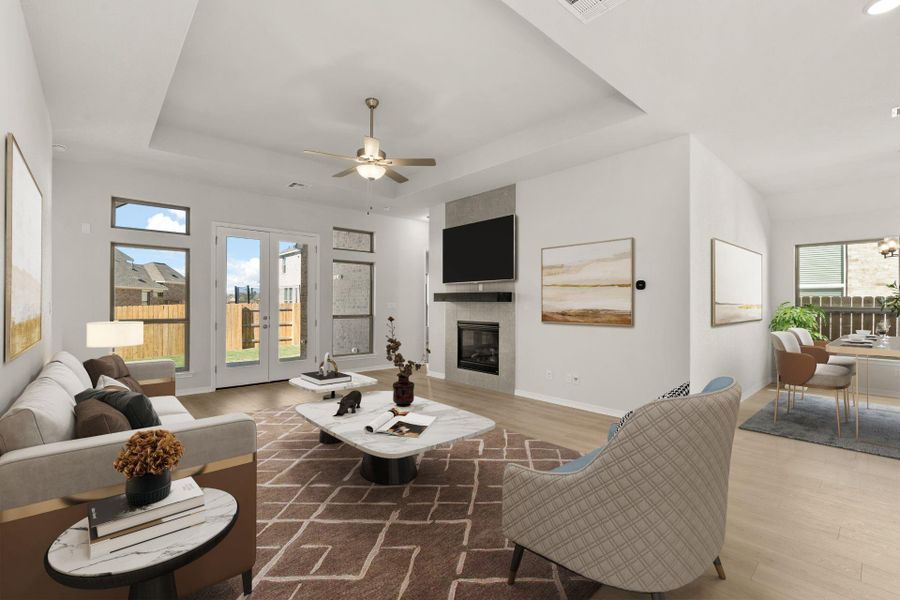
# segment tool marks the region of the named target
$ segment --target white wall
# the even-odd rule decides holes
[[[699,390],[712,378],[728,374],[740,382],[745,397],[751,395],[769,383],[771,377],[768,326],[772,308],[767,295],[770,254],[770,221],[766,207],[761,196],[717,157],[692,137],[690,145],[690,294],[690,377],[693,391]],[[715,327],[711,325],[711,238],[716,238],[763,253],[763,294],[764,304],[762,321]]]
[[[212,222],[220,222],[318,234],[320,238],[319,355],[331,346],[331,260],[338,257],[376,262],[374,354],[364,357],[340,358],[340,367],[350,369],[386,365],[382,350],[384,321],[390,312],[398,318],[398,332],[407,356],[417,359],[422,356],[424,335],[424,260],[428,230],[425,222],[330,208],[293,199],[258,195],[244,191],[211,186],[145,170],[57,160],[54,173],[58,208],[53,225],[56,253],[54,265],[56,319],[61,345],[82,359],[104,353],[100,350],[84,348],[84,322],[109,319],[109,259],[111,241],[185,247],[191,250],[191,279],[190,374],[179,378],[179,392],[207,389],[213,385],[210,315],[211,311]],[[110,228],[110,197],[117,196],[191,207],[191,236],[169,234],[120,230]],[[333,225],[376,232],[376,251],[375,255],[331,250],[331,232]],[[81,233],[83,223],[90,224],[91,233]]]
[[[689,140],[685,136],[517,184],[518,274],[515,290],[517,333],[516,393],[616,415],[641,405],[689,378],[689,239],[688,216],[689,188]],[[647,289],[635,292],[635,325],[627,328],[541,323],[540,286],[541,247],[635,237],[635,277],[647,281]],[[580,384],[566,383],[568,373],[579,376]],[[546,379],[546,370],[552,370],[553,380]]]
[[[0,365],[0,414],[40,369],[54,348],[51,312],[51,238],[50,234],[52,182],[52,136],[50,119],[20,4],[16,1],[0,2],[0,114],[0,132],[4,146],[6,133],[13,133],[22,152],[43,194],[43,286],[42,341],[11,362]],[[0,244],[0,270],[5,264],[5,244]],[[5,210],[0,210],[0,231],[5,231]],[[4,314],[4,294],[0,294],[0,314]],[[3,335],[4,323],[0,322],[0,339]]]
[[[849,211],[845,214],[818,216],[813,209],[801,218],[773,221],[770,304],[774,307],[784,301],[795,302],[794,282],[795,246],[801,244],[855,240],[876,239],[900,233],[900,179],[895,178],[863,182],[856,184],[810,191],[771,199],[772,202],[796,202],[801,205],[814,206],[815,197],[842,198]],[[900,361],[874,360],[870,364],[871,390],[875,394],[900,397]],[[853,211],[857,201],[864,206],[870,206],[877,202],[884,208],[877,210]]]
[[[433,293],[444,291],[447,287],[442,282],[443,274],[442,265],[443,259],[442,232],[445,227],[445,208],[443,204],[430,208],[429,217],[429,322],[429,345],[428,374],[442,379],[445,375],[445,303],[433,302]]]

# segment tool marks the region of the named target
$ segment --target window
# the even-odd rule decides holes
[[[150,231],[184,234],[190,234],[190,208],[114,197],[112,201],[112,209],[111,224],[113,228]]]
[[[868,240],[796,246],[796,300],[801,303],[808,303],[811,297],[847,298],[846,305],[854,304],[852,298],[874,298],[891,294],[887,285],[900,279],[900,268],[897,257],[883,258],[878,249],[878,240]],[[838,300],[831,300],[828,304],[836,304]],[[871,301],[859,300],[870,305]]]
[[[365,252],[374,253],[374,233],[366,231],[356,230],[341,228],[333,228],[333,249]]]
[[[355,354],[368,354],[373,352],[373,311],[374,267],[373,263],[335,260],[333,264],[333,286],[332,295],[333,333],[332,350],[335,357]]]
[[[138,320],[144,322],[144,345],[114,349],[124,360],[137,360],[169,358],[175,361],[177,370],[186,370],[189,366],[189,253],[188,249],[113,243],[111,247],[111,320]]]

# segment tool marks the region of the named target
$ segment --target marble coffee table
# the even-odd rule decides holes
[[[218,489],[204,488],[206,521],[183,530],[171,533],[95,558],[90,558],[89,545],[88,519],[84,518],[63,532],[51,545],[45,557],[45,569],[53,579],[69,587],[84,589],[102,589],[130,586],[129,598],[177,598],[174,571],[200,557],[218,544],[233,527],[238,515],[238,502],[231,494]],[[251,593],[251,572],[243,573],[244,594]]]
[[[414,479],[417,473],[416,457],[425,451],[463,439],[482,434],[494,428],[496,424],[492,420],[470,412],[416,396],[407,410],[414,413],[434,416],[436,420],[417,438],[408,438],[368,432],[363,428],[378,415],[387,411],[394,406],[392,391],[364,393],[360,407],[355,414],[351,413],[340,417],[334,416],[338,407],[337,402],[318,402],[298,405],[294,408],[305,420],[320,428],[321,432],[358,449],[364,453],[360,474],[367,480],[382,484],[404,484]]]
[[[350,390],[374,385],[378,383],[377,379],[357,373],[349,372],[344,372],[351,377],[351,381],[342,383],[321,385],[310,382],[300,377],[293,378],[288,381],[290,385],[312,392],[325,394],[323,399],[332,399],[336,397],[336,392]]]

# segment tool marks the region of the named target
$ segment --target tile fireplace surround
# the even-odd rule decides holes
[[[463,303],[447,302],[445,312],[445,325],[447,334],[445,340],[445,376],[448,380],[508,393],[515,393],[515,303]],[[468,322],[493,323],[499,324],[499,374],[494,374],[459,368],[457,364],[458,350],[458,321]]]

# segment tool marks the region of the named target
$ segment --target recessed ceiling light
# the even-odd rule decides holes
[[[900,106],[899,106],[892,108],[891,114],[893,118],[900,118]]]
[[[292,182],[287,186],[290,188],[303,188],[307,185],[300,182],[298,182],[294,181],[296,182]]]
[[[57,143],[52,145],[52,149],[57,152],[64,152],[68,150],[68,148],[65,144],[61,144]]]
[[[869,0],[866,4],[864,10],[866,14],[874,16],[885,14],[899,7],[900,7],[900,0]]]

